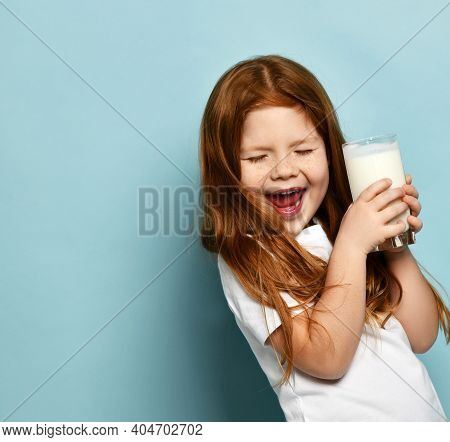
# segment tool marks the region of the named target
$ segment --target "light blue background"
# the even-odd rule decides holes
[[[0,198],[1,248],[0,257],[1,309],[0,418],[12,421],[248,421],[285,420],[275,396],[225,302],[214,260],[196,243],[163,273],[159,273],[197,236],[138,236],[138,187],[190,185],[199,186],[198,143],[199,124],[206,101],[218,77],[235,62],[251,56],[275,53],[293,58],[315,72],[337,107],[446,4],[442,1],[414,2],[250,1],[0,1]],[[406,173],[411,173],[421,198],[424,227],[412,249],[416,257],[446,289],[450,285],[448,224],[449,104],[449,30],[450,8],[446,9],[337,110],[345,135],[352,139],[389,132],[398,133]],[[450,416],[449,351],[441,334],[431,351],[418,357],[425,363],[445,409]],[[113,109],[42,42],[39,37],[117,110]],[[95,336],[100,329],[153,279],[152,283]],[[181,171],[156,150],[141,134],[176,164]]]

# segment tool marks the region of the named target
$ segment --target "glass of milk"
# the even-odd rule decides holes
[[[354,202],[363,190],[376,181],[385,178],[390,178],[392,181],[391,188],[400,187],[406,182],[398,141],[395,134],[387,134],[389,135],[376,136],[349,142],[342,145],[345,163],[353,200]],[[399,220],[403,220],[406,226],[403,233],[392,238],[388,239],[371,251],[374,252],[396,248],[415,243],[415,234],[410,228],[406,218],[411,214],[409,208],[390,221],[391,225],[395,223]],[[395,204],[394,200],[389,204]]]

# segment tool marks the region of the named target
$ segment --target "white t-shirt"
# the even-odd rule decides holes
[[[252,299],[245,291],[237,278],[220,255],[218,255],[218,264],[221,280],[228,305],[235,317],[236,323],[244,335],[274,390],[278,398],[287,421],[448,421],[426,368],[413,352],[406,333],[399,321],[393,316],[384,324],[385,329],[378,327],[379,336],[374,336],[370,325],[365,324],[361,339],[349,369],[342,378],[335,380],[326,380],[313,377],[295,368],[295,366],[288,383],[281,386],[274,386],[280,380],[283,373],[274,350],[270,345],[264,345],[267,338],[281,323],[280,318],[275,309],[265,307],[268,330],[265,321],[261,304]],[[305,249],[328,262],[332,246],[317,218],[313,217],[315,224],[305,228],[295,238]],[[299,304],[286,292],[279,292],[289,307]],[[302,311],[300,307],[292,312],[294,316]]]

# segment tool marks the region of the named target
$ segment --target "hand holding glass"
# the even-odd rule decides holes
[[[343,153],[353,200],[354,202],[363,190],[376,181],[385,178],[390,178],[392,181],[391,188],[402,187],[406,182],[399,146],[396,135],[390,133],[390,135],[371,137],[349,142],[343,144]],[[415,243],[415,236],[407,221],[410,212],[409,208],[402,213],[391,220],[390,223],[394,224],[401,219],[405,224],[405,229],[403,233],[392,238],[388,239],[373,249],[372,252],[393,249],[406,245]]]

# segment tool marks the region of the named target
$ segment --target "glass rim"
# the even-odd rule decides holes
[[[365,145],[374,144],[380,142],[387,141],[385,140],[396,141],[398,136],[394,133],[386,133],[388,134],[381,135],[377,135],[350,141],[347,142],[342,144],[343,149],[348,146],[353,145]]]

